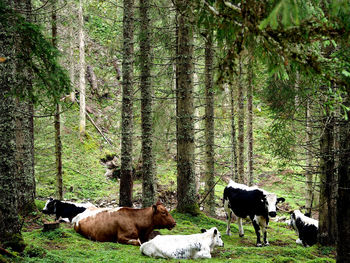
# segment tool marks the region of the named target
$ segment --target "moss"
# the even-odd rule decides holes
[[[199,208],[198,204],[187,204],[189,205],[185,205],[181,208],[181,212],[180,210],[176,210],[180,213],[189,214],[193,216],[197,216],[201,213]]]
[[[22,235],[18,233],[14,234],[7,234],[7,235],[2,243],[4,248],[10,248],[14,251],[18,252],[22,252],[25,248],[26,246],[23,239]]]

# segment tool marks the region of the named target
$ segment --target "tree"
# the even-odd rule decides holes
[[[63,176],[62,167],[62,149],[61,134],[60,111],[60,106],[57,102],[56,107],[56,111],[54,117],[55,139],[55,146],[56,168],[56,186],[57,198],[60,200],[64,199],[63,198],[63,181],[62,174]],[[52,4],[52,11],[51,16],[52,22],[51,20],[52,26],[52,44],[56,49],[57,47],[57,0],[54,0]]]
[[[254,178],[253,161],[253,67],[252,58],[249,58],[248,73],[247,97],[247,107],[248,117],[247,130],[248,152],[248,176],[247,181],[248,185],[252,186],[253,184]]]
[[[242,57],[240,54],[239,59],[239,63],[238,67],[239,67],[237,78],[238,86],[238,182],[241,183],[245,183],[244,164],[244,148],[245,150],[244,143],[244,120],[245,116],[244,105],[244,94],[242,70]]]
[[[134,0],[124,0],[123,33],[124,40],[123,49],[122,71],[123,79],[122,84],[123,88],[122,109],[122,121],[121,156],[121,171],[119,199],[119,205],[131,207],[132,205],[133,171],[132,167],[133,139],[133,73],[134,51],[133,45],[134,33]]]
[[[211,215],[215,215],[215,185],[214,178],[215,174],[214,165],[215,161],[214,140],[215,136],[214,131],[214,101],[213,68],[213,34],[209,29],[206,35],[205,50],[205,98],[206,102],[205,111],[205,149],[206,161],[205,180],[206,184],[205,191],[209,193],[206,202],[206,209]]]
[[[181,0],[176,0],[175,4],[177,15],[177,27],[176,72],[176,112],[177,120],[176,124],[177,128],[177,170],[178,174],[177,179],[177,208],[179,212],[197,214],[199,210],[198,208],[196,192],[196,184],[194,168],[194,122],[193,87],[193,22],[191,19],[191,1]]]
[[[85,43],[84,28],[83,7],[83,1],[79,0],[79,7],[78,11],[79,21],[79,86],[80,96],[79,100],[80,110],[80,124],[79,129],[81,138],[84,134],[85,136],[86,122],[86,108],[85,104],[86,99],[85,98],[86,94],[85,88],[86,90],[85,75]]]
[[[150,34],[149,30],[150,24],[149,12],[150,2],[149,0],[140,0],[140,6],[141,28],[140,36],[141,68],[141,108],[142,130],[142,158],[143,194],[142,203],[144,208],[150,206],[154,203],[155,190],[154,177],[153,143],[152,102],[151,75],[151,68],[150,70],[151,61]]]

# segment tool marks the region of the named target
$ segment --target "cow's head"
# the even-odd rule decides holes
[[[45,214],[55,214],[56,212],[56,204],[58,200],[54,200],[53,198],[48,198],[50,199],[46,202],[45,206],[42,211]]]
[[[272,217],[275,217],[277,214],[277,210],[276,205],[281,202],[284,202],[285,200],[285,199],[281,197],[282,198],[277,198],[276,194],[271,193],[267,193],[265,194],[266,198],[268,211],[268,215]]]
[[[211,233],[213,240],[212,247],[217,246],[223,247],[224,245],[224,243],[221,237],[221,235],[217,228],[215,227],[212,228],[208,230],[204,229],[201,229],[201,230],[202,233],[206,232]]]
[[[155,205],[152,206],[153,214],[153,222],[154,228],[159,229],[166,228],[170,230],[171,229],[174,227],[175,227],[176,223],[175,221],[168,211],[162,203],[158,201]]]

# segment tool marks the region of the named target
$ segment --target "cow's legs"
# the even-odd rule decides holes
[[[266,219],[262,216],[256,216],[255,218],[257,219],[258,223],[261,228],[263,235],[263,242],[266,247],[267,245],[268,247],[269,243],[267,239],[267,224]]]
[[[237,220],[237,222],[239,230],[239,236],[242,237],[244,236],[243,222],[243,218],[238,217]]]
[[[231,224],[232,212],[230,208],[229,207],[229,202],[230,201],[226,200],[224,202],[224,209],[226,213],[227,219],[227,226],[226,233],[227,235],[231,235],[230,224]]]
[[[261,237],[259,224],[258,223],[256,219],[256,216],[255,218],[251,218],[253,226],[254,226],[255,231],[257,238],[257,242],[256,246],[259,247],[263,246],[262,245],[260,237]]]
[[[140,240],[138,239],[132,239],[124,237],[119,237],[118,239],[118,243],[125,244],[129,244],[137,246],[140,246],[141,244]]]

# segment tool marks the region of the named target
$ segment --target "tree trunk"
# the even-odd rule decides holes
[[[193,22],[190,18],[191,16],[190,11],[191,1],[181,0],[175,1],[177,13],[178,32],[177,37],[178,44],[177,47],[177,72],[176,76],[177,82],[176,100],[177,112],[177,169],[178,173],[177,182],[177,211],[184,213],[198,214],[199,211],[197,202],[194,166],[194,121],[193,117],[194,113],[193,96]]]
[[[123,35],[124,40],[123,51],[123,58],[122,67],[123,79],[122,84],[123,88],[122,103],[122,118],[121,153],[121,168],[120,189],[119,196],[120,194],[119,205],[124,206],[132,207],[132,191],[133,187],[132,168],[133,138],[133,73],[134,51],[133,45],[134,33],[134,0],[124,0]]]
[[[231,123],[231,177],[234,181],[238,182],[239,181],[238,176],[237,154],[237,143],[236,134],[235,115],[236,117],[235,111],[235,107],[234,90],[233,85],[230,85],[230,97]]]
[[[87,65],[87,78],[90,84],[91,88],[91,93],[97,96],[98,99],[100,95],[99,94],[97,82],[97,78],[95,74],[92,66],[91,65]]]
[[[71,93],[70,94],[70,100],[73,102],[75,102],[75,70],[74,51],[75,45],[74,30],[73,26],[76,21],[75,22],[72,14],[71,16],[71,25],[68,26],[69,34],[69,51],[68,49],[69,57],[69,73],[72,89]],[[75,5],[73,1],[71,4],[71,9],[73,13],[75,9]]]
[[[306,212],[310,214],[310,216],[312,211],[313,191],[313,177],[312,158],[313,160],[312,151],[312,133],[310,109],[310,99],[307,99],[306,104],[307,102],[306,109],[306,161],[306,205],[305,203]]]
[[[62,166],[62,150],[61,133],[60,112],[60,108],[59,104],[56,104],[56,112],[54,117],[55,139],[55,149],[56,171],[56,194],[58,199],[61,200],[63,199],[63,189]],[[57,48],[57,12],[57,0],[52,1],[52,22],[51,20],[52,26],[52,43],[55,48]]]
[[[319,231],[319,241],[321,245],[335,245],[337,236],[336,211],[337,187],[337,179],[335,178],[334,155],[333,147],[334,141],[334,118],[329,113],[329,109],[326,109],[327,114],[324,120],[324,129],[323,129],[320,141],[320,150],[321,154],[320,159],[320,196]]]
[[[213,79],[213,49],[212,32],[210,32],[206,35],[205,52],[205,96],[206,100],[205,113],[205,147],[206,160],[205,179],[206,185],[205,192],[210,192],[206,200],[205,207],[206,211],[211,215],[215,215],[215,198],[214,177],[215,173],[214,166],[215,159],[214,144],[214,102]]]
[[[248,117],[247,129],[248,131],[247,135],[248,145],[248,185],[251,186],[253,185],[254,177],[254,171],[253,162],[254,164],[253,155],[253,77],[252,60],[250,59],[248,71],[248,80],[247,95],[248,99],[247,103]]]
[[[142,175],[143,179],[142,188],[142,204],[144,208],[150,206],[154,203],[155,195],[154,171],[153,148],[153,141],[152,102],[151,75],[151,62],[150,55],[151,51],[150,44],[150,37],[149,26],[150,22],[149,13],[149,0],[140,0],[140,15],[141,25],[140,46],[141,58],[140,56],[141,66],[141,110],[142,132]]]
[[[85,41],[84,30],[83,9],[83,0],[79,0],[79,8],[78,12],[79,20],[79,78],[80,104],[80,122],[79,129],[81,140],[84,135],[85,135],[86,129],[86,105],[85,98],[86,94],[85,71]]]
[[[242,68],[242,58],[243,57],[239,56],[239,70],[237,78],[238,78],[238,182],[241,183],[245,183],[244,166],[244,113],[244,98]]]
[[[0,100],[0,135],[1,139],[0,148],[0,234],[0,242],[4,248],[9,246],[16,251],[21,251],[24,247],[23,240],[21,235],[20,222],[18,214],[18,186],[17,182],[18,178],[17,149],[18,145],[16,135],[17,124],[16,115],[17,107],[16,99],[9,95],[13,86],[17,85],[18,80],[16,60],[12,59],[0,63],[0,92],[3,96]],[[16,47],[19,41],[19,37],[10,30],[12,26],[10,21],[7,25],[0,23],[0,44],[2,52],[2,56],[6,58],[16,58]],[[5,1],[8,8],[18,7],[11,1]]]
[[[350,113],[348,110],[346,120],[344,120],[340,128],[340,141],[341,149],[339,161],[339,168],[338,172],[339,176],[338,190],[337,213],[338,239],[337,237],[337,262],[349,262],[350,256],[350,206],[349,208],[350,200]],[[347,86],[347,97],[345,101],[346,106],[350,107],[350,88]]]

